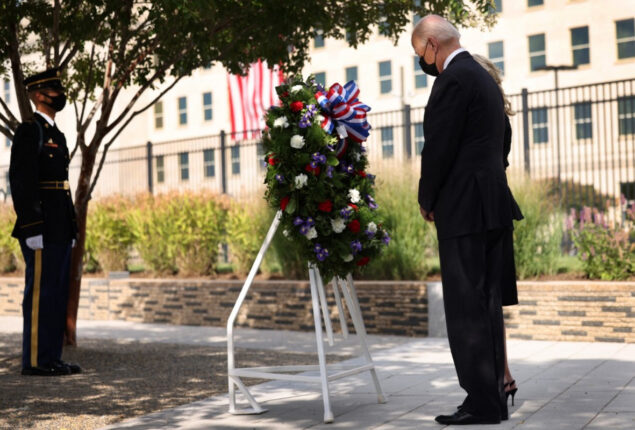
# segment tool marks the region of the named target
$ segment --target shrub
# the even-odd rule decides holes
[[[264,201],[251,204],[247,201],[233,201],[230,206],[227,218],[226,231],[226,240],[229,246],[234,271],[240,274],[247,274],[249,271],[260,249],[273,217],[272,211],[265,206]],[[266,264],[260,267],[266,271]]]
[[[425,278],[432,270],[431,260],[438,258],[436,231],[433,224],[422,220],[417,199],[417,189],[418,183],[413,174],[404,173],[386,177],[378,181],[377,192],[376,196],[380,214],[386,224],[386,228],[391,234],[391,242],[374,263],[368,267],[364,273],[364,278],[395,280],[417,280]]]
[[[11,235],[15,222],[16,218],[14,210],[9,204],[2,204],[0,207],[0,272],[5,273],[17,270],[24,270],[24,264],[18,240],[12,237]]]
[[[627,221],[624,227],[611,227],[606,221],[606,215],[595,208],[585,207],[577,214],[573,208],[567,220],[567,227],[572,230],[573,241],[577,249],[578,255],[582,262],[585,274],[591,279],[614,280],[623,280],[635,275],[635,241],[633,237],[632,219]],[[629,216],[634,216],[629,211]]]
[[[136,199],[134,209],[130,212],[129,221],[135,240],[135,245],[145,263],[157,274],[179,273],[185,275],[208,275],[214,273],[217,261],[218,250],[225,224],[226,206],[220,199],[209,193],[172,193],[158,196],[141,196]]]
[[[549,189],[543,184],[525,179],[512,182],[513,194],[524,216],[524,220],[514,223],[514,253],[517,276],[521,279],[546,274],[554,274],[557,270],[557,260],[561,253],[560,245],[562,238],[561,212],[559,208],[548,196]]]
[[[121,197],[113,197],[93,203],[87,221],[87,238],[90,237],[90,246],[88,247],[90,254],[95,256],[101,268],[105,271],[120,271],[126,269],[129,249],[134,239],[127,217],[131,205],[130,201]]]

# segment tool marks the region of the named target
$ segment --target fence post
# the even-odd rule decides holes
[[[148,192],[153,195],[153,170],[152,161],[153,157],[152,152],[152,144],[149,140],[146,145],[147,172],[148,188]]]
[[[221,130],[220,135],[220,148],[221,170],[221,185],[222,193],[225,194],[227,193],[226,178],[227,174],[226,173],[226,134],[224,130]]]
[[[408,103],[403,106],[403,114],[404,134],[404,138],[405,154],[409,160],[412,156],[412,137],[411,114],[411,107]]]
[[[530,155],[529,132],[529,120],[528,97],[528,90],[524,87],[521,92],[522,98],[522,109],[523,131],[523,144],[524,166],[525,172],[529,175],[531,174],[530,169]]]

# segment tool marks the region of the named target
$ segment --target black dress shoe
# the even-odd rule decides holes
[[[22,375],[33,376],[52,376],[71,375],[71,370],[66,366],[59,365],[57,364],[53,364],[55,365],[23,368],[21,372]]]
[[[55,363],[61,366],[65,366],[69,368],[71,374],[77,374],[82,372],[82,371],[81,367],[77,364],[65,362],[61,360],[59,360]]]
[[[491,417],[474,415],[462,409],[460,409],[452,415],[441,415],[436,417],[435,419],[438,423],[446,425],[459,425],[482,424],[498,424],[502,421],[497,417]]]

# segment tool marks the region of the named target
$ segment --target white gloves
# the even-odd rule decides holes
[[[76,239],[72,239],[71,246],[73,249],[76,245]]]
[[[39,235],[33,236],[26,239],[26,246],[33,250],[42,249],[43,247],[43,235]]]

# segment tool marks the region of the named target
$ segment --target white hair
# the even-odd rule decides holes
[[[449,41],[455,40],[458,41],[461,36],[459,32],[454,25],[453,25],[443,17],[436,15],[427,15],[418,22],[413,32],[413,37],[417,37],[423,39],[434,37],[439,40],[439,42],[443,44]]]

